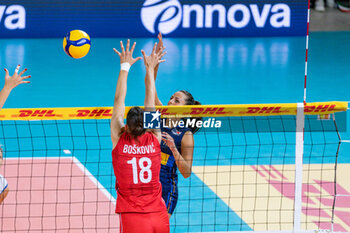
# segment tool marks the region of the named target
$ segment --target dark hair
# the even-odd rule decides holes
[[[185,90],[181,90],[178,92],[181,92],[187,96],[185,97],[187,97],[185,101],[186,101],[185,105],[201,105],[201,103],[199,101],[195,100],[191,93]],[[194,127],[190,127],[191,130],[194,135],[200,128],[196,127],[196,123],[195,122]],[[202,117],[196,117],[194,118],[190,118],[184,119],[185,121],[193,119],[195,119],[196,122],[202,120]]]
[[[129,132],[132,136],[135,139],[145,133],[146,131],[143,126],[143,120],[144,110],[139,107],[134,107],[130,109],[127,115],[126,122],[127,127],[128,125],[128,130]]]
[[[193,96],[192,95],[192,94],[185,90],[181,90],[178,92],[181,92],[186,95],[187,99],[184,101],[186,101],[186,105],[200,105],[202,104],[198,101],[194,100]]]

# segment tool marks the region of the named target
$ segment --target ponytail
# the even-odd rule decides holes
[[[186,103],[186,105],[201,105],[201,103],[193,98],[192,94],[185,90],[180,90],[180,92],[181,92],[187,96]],[[185,122],[191,120],[195,119],[195,122],[194,127],[190,127],[191,130],[194,135],[200,128],[198,128],[196,122],[202,120],[202,117],[193,117],[191,118],[185,118],[184,120]]]
[[[201,103],[199,101],[195,100],[194,99],[194,104],[192,105],[201,105]]]

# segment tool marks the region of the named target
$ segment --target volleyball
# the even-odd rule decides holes
[[[91,43],[89,35],[85,32],[81,30],[73,30],[68,33],[67,34],[63,40],[63,48],[66,53],[71,57],[77,59],[81,58],[87,55],[90,49]]]

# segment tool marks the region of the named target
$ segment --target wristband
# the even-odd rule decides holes
[[[129,63],[125,62],[123,64],[122,62],[120,69],[125,71],[128,72],[129,72],[129,70],[131,66]]]

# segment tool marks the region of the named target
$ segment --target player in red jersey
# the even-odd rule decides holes
[[[126,125],[124,125],[125,103],[125,99],[127,87],[127,78],[130,67],[142,57],[134,58],[132,56],[136,44],[135,42],[130,50],[130,41],[128,40],[125,51],[121,41],[121,52],[114,49],[116,53],[120,56],[121,68],[118,79],[111,122],[111,137],[113,145],[112,158],[113,166],[116,179],[117,200],[116,205],[116,213],[120,213],[120,233],[168,233],[170,230],[166,207],[162,197],[162,191],[159,179],[161,159],[160,145],[161,137],[160,130],[156,131],[146,131],[143,127],[143,120],[144,110],[138,107],[131,108],[127,114]],[[164,56],[163,48],[156,53],[156,43],[150,56],[147,56],[143,50],[142,52],[146,69],[146,75],[145,79],[146,91],[144,104],[147,111],[155,111],[155,96],[154,67],[158,64],[162,62],[161,57]]]

